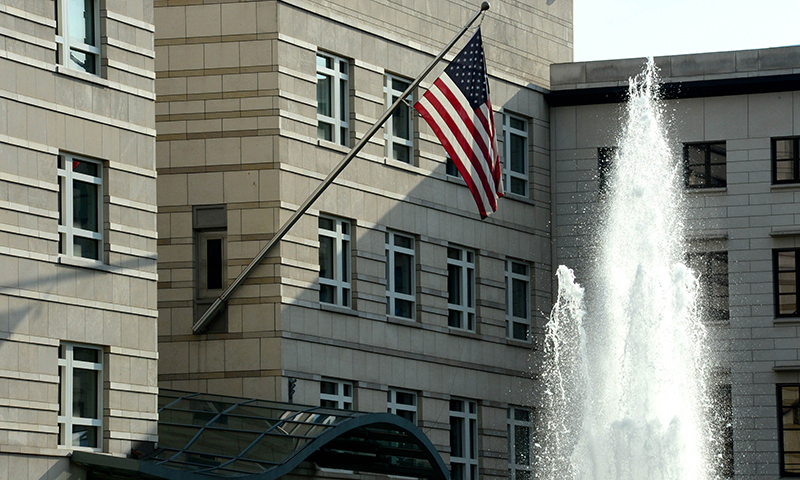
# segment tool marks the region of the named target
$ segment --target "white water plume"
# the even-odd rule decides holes
[[[561,266],[558,271],[559,294],[548,324],[542,380],[544,386],[543,419],[537,444],[536,478],[548,480],[711,480],[708,443],[709,431],[703,414],[706,372],[705,331],[698,317],[696,305],[697,279],[684,264],[683,211],[681,204],[681,169],[666,140],[656,69],[651,59],[643,73],[631,81],[626,120],[609,176],[595,264],[585,294],[568,268]]]

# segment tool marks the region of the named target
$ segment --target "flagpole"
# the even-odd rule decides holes
[[[490,8],[489,1],[483,1],[479,10],[448,44],[409,86],[392,105],[372,126],[358,142],[329,174],[325,179],[293,214],[237,277],[215,301],[192,327],[193,333],[198,334],[202,332],[208,323],[223,307],[227,300],[233,292],[249,275],[252,271],[266,256],[270,251],[285,235],[288,231],[321,195],[324,191],[384,124],[396,109],[433,69],[444,56],[483,13]]]

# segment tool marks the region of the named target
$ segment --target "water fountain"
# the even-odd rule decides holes
[[[542,424],[537,439],[536,478],[551,480],[641,480],[645,479],[706,480],[713,479],[709,424],[703,411],[707,403],[704,379],[708,376],[703,325],[698,317],[695,302],[698,280],[684,264],[683,219],[681,204],[682,172],[665,136],[663,105],[659,99],[656,68],[651,59],[643,73],[632,80],[625,121],[607,185],[597,249],[590,279],[584,279],[586,290],[576,282],[571,270],[561,265],[558,270],[558,298],[547,327],[543,384]]]

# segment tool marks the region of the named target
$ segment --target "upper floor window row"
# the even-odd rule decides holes
[[[100,49],[99,0],[56,0],[55,5],[55,16],[57,24],[56,38],[57,50],[56,63],[72,69],[92,74],[99,74],[100,66]]]
[[[353,272],[351,267],[353,227],[350,221],[332,216],[319,215],[319,267],[320,303],[352,308],[352,279]],[[388,230],[385,235],[386,316],[413,321],[416,317],[418,271],[417,250],[417,240],[414,236]],[[472,250],[451,246],[446,249],[448,326],[453,329],[474,332],[476,328],[476,253]],[[531,301],[530,265],[521,261],[505,260],[506,337],[515,340],[530,341],[531,317],[530,311]]]

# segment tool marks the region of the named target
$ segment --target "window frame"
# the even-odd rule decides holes
[[[352,221],[328,215],[320,214],[318,224],[318,233],[320,244],[319,248],[320,256],[320,274],[318,278],[320,285],[320,303],[339,306],[345,308],[352,308],[352,262],[351,258],[352,246]],[[322,277],[322,237],[331,238],[333,245],[333,278]],[[333,288],[333,302],[323,301],[323,290],[325,286]],[[321,224],[324,219],[333,222],[334,230],[324,229]]]
[[[103,451],[104,439],[104,420],[103,395],[104,383],[103,378],[104,350],[97,346],[63,342],[59,347],[58,367],[59,371],[59,414],[57,418],[59,429],[59,439],[58,444],[59,448],[100,452]],[[74,373],[75,369],[88,370],[96,372],[97,378],[97,392],[95,409],[99,418],[75,417],[73,409],[74,383]],[[93,427],[97,429],[97,447],[76,446],[72,444],[73,437],[72,430],[77,425]],[[89,350],[93,350],[97,352],[99,362],[95,363],[77,360],[74,359],[74,351],[75,347]]]
[[[398,107],[393,114],[388,117],[384,125],[385,155],[386,157],[406,164],[413,165],[415,152],[414,143],[414,119],[412,106],[414,96],[412,91],[405,99],[405,102]],[[412,81],[400,76],[388,73],[384,74],[384,85],[383,90],[386,109],[388,109],[411,84]],[[395,116],[400,109],[405,109],[407,114],[407,124],[409,139],[394,135],[395,125]],[[395,144],[408,148],[408,160],[402,160],[395,155],[394,148]],[[396,80],[408,85],[402,90],[395,90],[393,83]]]
[[[104,211],[105,197],[104,186],[105,180],[104,166],[102,162],[71,154],[61,152],[59,156],[57,171],[59,190],[59,221],[57,229],[59,236],[59,256],[75,258],[104,264],[105,256],[105,230]],[[87,230],[74,226],[74,194],[76,181],[96,186],[97,204],[96,219],[97,231]],[[97,258],[86,257],[74,254],[74,237],[89,239],[97,242]],[[92,164],[97,167],[98,177],[73,171],[77,161],[78,165],[83,162]]]
[[[508,458],[509,480],[532,480],[534,470],[533,466],[534,428],[534,411],[530,408],[514,406],[509,406],[507,410],[508,444]],[[516,433],[516,427],[529,428],[529,433],[528,456],[527,463],[521,464],[516,462],[516,442],[517,438]],[[517,411],[525,411],[528,415],[528,420],[521,420],[516,418]],[[528,472],[528,475],[522,479],[518,478],[518,471],[523,472]]]
[[[506,258],[504,272],[505,270],[506,330],[506,336],[508,339],[530,343],[531,339],[531,330],[532,326],[531,317],[531,281],[530,274],[532,269],[529,263]],[[514,280],[525,282],[525,289],[524,296],[526,304],[526,318],[515,316],[513,311],[514,287]],[[526,338],[516,338],[514,325],[519,324],[526,326]],[[526,274],[520,274],[513,271],[514,264],[524,266]]]
[[[698,279],[702,300],[700,310],[703,321],[711,323],[728,323],[730,319],[730,295],[729,290],[728,251],[707,251],[689,252],[686,256],[687,263],[698,275]],[[724,299],[725,308],[720,310],[712,310],[708,307],[712,306],[711,298],[716,299]],[[725,272],[716,272],[711,269],[714,262],[725,263]],[[713,295],[714,286],[724,286],[725,295]],[[720,312],[717,314],[711,315],[712,312]],[[698,265],[701,261],[703,265]]]
[[[800,183],[800,136],[791,136],[787,137],[775,137],[771,138],[771,179],[773,185],[780,185]],[[792,178],[786,179],[778,180],[777,175],[778,174],[777,167],[778,160],[777,157],[777,141],[792,141],[793,154],[791,158],[780,160],[792,163]]]
[[[695,142],[684,143],[683,148],[684,183],[686,188],[693,190],[716,188],[727,188],[727,141]],[[704,156],[704,160],[702,164],[703,175],[699,178],[703,179],[702,183],[692,184],[690,182],[692,169],[689,163],[689,152],[690,148],[702,149]],[[721,184],[713,184],[711,172],[713,165],[724,165],[725,171],[725,178],[721,180]],[[722,145],[725,149],[725,161],[722,163],[712,163],[712,151],[714,147]],[[700,164],[695,165],[700,167]]]
[[[798,290],[797,276],[800,271],[800,248],[781,248],[777,249],[773,249],[773,269],[774,311],[776,318],[788,318],[800,316],[800,312],[798,312],[798,300],[800,300],[800,293]],[[780,254],[790,252],[794,253],[794,270],[785,270],[782,272],[794,272],[795,279],[794,286],[795,293],[788,292],[786,296],[794,295],[795,305],[795,311],[791,313],[782,313],[780,299],[782,295],[780,285],[780,271],[779,258]]]
[[[782,384],[780,383],[776,385],[776,399],[778,431],[779,454],[780,472],[780,477],[800,477],[800,464],[798,464],[797,471],[786,471],[786,457],[787,455],[785,437],[785,422],[783,421],[784,411],[783,399],[784,395],[783,388],[798,388],[798,400],[795,410],[800,409],[800,384]],[[800,454],[800,451],[787,452],[793,454]],[[800,424],[796,429],[790,429],[790,431],[800,430]],[[794,415],[800,419],[800,411]]]
[[[529,119],[518,115],[507,112],[503,112],[502,117],[504,147],[503,148],[503,182],[505,186],[505,193],[514,195],[525,198],[529,197],[529,150],[530,146],[529,139]],[[523,158],[523,172],[519,172],[511,168],[511,140],[512,135],[524,139]],[[521,180],[523,185],[523,192],[520,193],[513,190],[512,185],[514,179]],[[526,127],[523,131],[511,125],[512,120],[520,121]]]
[[[452,329],[472,332],[476,332],[476,261],[476,253],[472,250],[451,245],[447,247],[448,295],[448,327]],[[453,295],[451,289],[453,282],[451,275],[456,268],[460,287],[458,303],[452,303]],[[458,258],[451,257],[451,253],[458,252]],[[454,322],[454,313],[458,315],[458,320]]]
[[[605,194],[609,187],[609,176],[613,168],[616,159],[619,153],[619,147],[616,146],[597,147],[597,174],[598,190],[601,194]]]
[[[349,382],[326,378],[320,379],[320,406],[326,408],[335,408],[345,410],[354,410],[354,387],[352,382]],[[324,384],[335,385],[336,394],[326,393],[322,391]],[[349,388],[349,395],[346,393]],[[324,403],[329,402],[334,405]]]
[[[387,392],[387,412],[400,416],[407,419],[416,426],[418,418],[418,409],[419,397],[417,392],[401,389],[396,389],[390,388]],[[397,401],[398,393],[409,395],[413,398],[413,404],[401,403]],[[397,412],[410,412],[412,419],[409,419]]]
[[[55,4],[57,25],[55,38],[56,44],[56,63],[69,69],[93,75],[100,76],[101,68],[101,47],[100,10],[99,0],[92,0],[93,33],[95,44],[91,45],[77,39],[73,38],[69,34],[70,27],[69,22],[69,0],[56,0]],[[92,57],[94,62],[94,71],[90,71],[76,67],[71,60],[69,53],[73,50]]]
[[[416,317],[416,273],[417,269],[416,258],[416,241],[415,237],[397,232],[387,230],[385,237],[386,267],[386,284],[387,316],[410,321],[415,321]],[[411,257],[412,272],[409,272],[410,278],[410,294],[398,292],[395,279],[396,267],[396,255],[407,255]],[[397,314],[397,302],[398,300],[410,303],[410,314],[408,317]],[[411,240],[411,247],[404,247],[396,244],[397,237]]]
[[[317,138],[322,141],[334,143],[346,147],[350,145],[350,83],[350,62],[346,59],[325,52],[317,51],[316,56],[317,99]],[[329,77],[331,83],[330,94],[331,98],[330,103],[332,116],[320,112],[320,77]],[[322,124],[331,126],[331,139],[325,138],[321,133]],[[330,60],[334,68],[319,63],[321,59]]]
[[[450,401],[450,448],[451,480],[479,480],[479,464],[478,425],[477,402],[473,400],[453,398]],[[460,444],[464,448],[466,455],[456,455],[454,449],[455,440],[457,433],[461,438]],[[455,476],[454,465],[462,465],[464,474],[461,478]],[[460,420],[461,424],[460,432],[454,432],[454,419]],[[454,409],[454,405],[460,405],[460,409]]]

